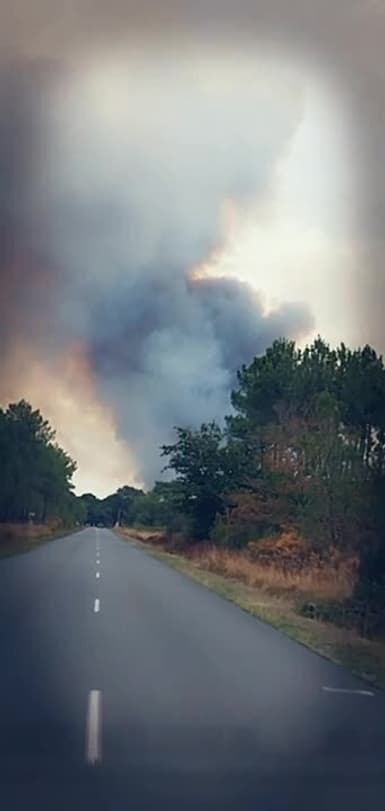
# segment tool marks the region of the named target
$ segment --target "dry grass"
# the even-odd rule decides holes
[[[128,539],[135,537],[147,546],[151,554],[238,605],[243,609],[279,629],[291,637],[335,662],[342,664],[358,675],[385,687],[385,645],[382,639],[362,639],[357,630],[338,627],[332,623],[309,618],[298,612],[305,599],[343,600],[351,595],[356,578],[357,560],[340,557],[333,549],[323,561],[300,539],[287,535],[250,546],[246,552],[231,551],[205,544],[191,546],[176,539],[167,539],[165,533],[124,529],[117,532]]]
[[[326,561],[314,560],[301,568],[291,568],[274,561],[270,563],[262,563],[252,557],[251,553],[239,553],[208,546],[195,549],[190,555],[200,566],[210,571],[237,580],[249,586],[274,593],[297,593],[302,597],[309,596],[314,599],[343,600],[351,596],[355,581],[356,564],[354,560],[345,560],[335,557]]]
[[[25,552],[31,549],[41,543],[65,535],[75,530],[63,529],[60,522],[53,521],[46,524],[18,523],[4,523],[0,524],[0,556],[4,557]]]
[[[203,543],[190,545],[178,537],[168,538],[163,530],[127,528],[119,528],[118,533],[124,537],[137,539],[171,552],[178,552],[203,569],[240,582],[268,593],[286,595],[303,599],[343,601],[351,596],[355,585],[357,568],[357,560],[352,557],[344,557],[335,550],[329,550],[327,555],[322,557],[312,550],[307,543],[293,533],[284,533],[279,538],[269,539],[249,544],[247,550],[234,551]]]
[[[32,539],[44,537],[50,535],[58,529],[58,525],[45,524],[19,523],[4,523],[0,525],[0,542],[11,542],[23,538],[27,538]]]
[[[355,630],[337,627],[333,624],[307,618],[297,613],[295,600],[290,592],[274,594],[260,588],[248,586],[237,579],[207,570],[203,564],[203,557],[193,560],[183,555],[162,551],[157,547],[148,544],[148,549],[154,556],[235,604],[254,616],[270,624],[290,637],[335,662],[343,665],[360,677],[385,688],[385,646],[381,640],[370,640],[361,638]]]
[[[117,527],[115,531],[121,536],[130,539],[135,539],[147,543],[165,545],[166,541],[164,530],[158,530],[154,528],[144,529],[121,527]]]

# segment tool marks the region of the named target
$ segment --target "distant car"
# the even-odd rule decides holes
[[[103,528],[104,526],[104,524],[103,523],[99,523],[98,522],[97,527]]]

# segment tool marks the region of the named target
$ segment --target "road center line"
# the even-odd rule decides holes
[[[323,691],[331,693],[338,693],[343,694],[358,695],[370,697],[374,697],[375,693],[371,691],[362,689],[357,689],[339,688],[335,687],[323,686],[322,689]]]
[[[101,761],[102,757],[101,738],[101,723],[102,721],[101,690],[91,690],[89,694],[86,723],[86,739],[85,754],[86,760],[90,765],[94,765]]]
[[[98,570],[96,573],[96,579],[100,579],[100,573]]]
[[[100,599],[98,598],[96,598],[94,602],[94,613],[98,613],[100,610]]]

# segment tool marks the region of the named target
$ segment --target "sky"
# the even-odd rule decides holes
[[[3,404],[24,396],[41,409],[57,430],[58,441],[77,460],[76,491],[105,495],[125,483],[148,487],[163,474],[158,446],[172,440],[174,425],[197,426],[206,419],[224,420],[237,368],[283,335],[304,344],[318,334],[332,343],[371,344],[384,351],[383,221],[385,213],[383,48],[385,37],[385,5],[378,1],[294,2],[273,2],[141,3],[55,2],[18,0],[0,13],[0,165],[3,181],[0,197],[0,334],[2,342],[0,397]]]

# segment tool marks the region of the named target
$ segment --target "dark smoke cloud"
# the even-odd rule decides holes
[[[116,328],[110,328],[108,337],[102,342],[97,334],[91,344],[93,366],[103,380],[114,403],[123,435],[142,463],[141,472],[148,482],[159,473],[159,461],[154,451],[161,441],[170,438],[172,425],[186,424],[192,426],[211,418],[221,420],[229,410],[228,394],[235,381],[235,372],[242,364],[261,352],[278,336],[300,337],[312,328],[312,320],[307,310],[299,305],[287,305],[266,318],[258,296],[249,286],[234,279],[207,279],[191,280],[182,277],[182,282],[163,289],[148,287],[144,278],[133,296],[119,302],[127,317],[116,319]]]
[[[384,299],[382,225],[385,219],[383,46],[385,21],[379,4],[343,0],[337,5],[326,2],[207,2],[204,7],[193,3],[67,2],[65,7],[47,0],[17,1],[0,13],[3,62],[1,74],[0,165],[2,180],[0,196],[0,252],[2,283],[0,326],[3,353],[10,351],[15,338],[35,343],[39,351],[54,356],[74,342],[83,342],[100,387],[100,395],[115,408],[121,433],[135,450],[143,477],[149,482],[159,469],[155,449],[175,423],[195,423],[212,416],[223,417],[235,369],[279,335],[302,336],[311,328],[311,315],[298,304],[289,304],[267,317],[256,293],[234,279],[197,279],[190,272],[221,244],[220,208],[225,198],[235,198],[241,206],[256,198],[263,202],[274,179],[275,165],[285,150],[302,115],[301,82],[295,75],[291,86],[264,76],[265,98],[261,104],[262,81],[253,95],[256,72],[251,68],[227,90],[203,94],[175,50],[177,37],[210,44],[234,70],[244,45],[273,41],[278,54],[298,50],[308,62],[324,63],[349,102],[358,142],[357,164],[362,189],[355,222],[367,273],[362,283],[357,279],[363,335],[383,346],[382,308]],[[88,62],[104,64],[101,52],[128,47],[135,41],[143,69],[127,80],[130,116],[103,107],[107,88],[114,84],[113,73],[99,91],[87,85]],[[280,97],[272,119],[268,104],[269,97]],[[164,56],[171,50],[171,65]],[[105,115],[113,117],[106,128]]]
[[[269,114],[270,102],[261,83],[256,92],[245,89],[241,73],[239,87],[206,88],[190,74],[190,64],[180,63],[181,75],[168,87],[166,72],[149,56],[149,75],[140,78],[136,64],[132,64],[133,78],[125,65],[107,69],[106,94],[119,92],[117,102],[100,114],[100,100],[93,95],[104,75],[94,83],[95,68],[73,74],[69,70],[20,67],[4,73],[4,86],[9,98],[2,124],[2,158],[8,171],[2,211],[5,236],[2,264],[3,287],[8,297],[2,328],[6,347],[16,338],[35,342],[38,351],[51,359],[73,343],[85,346],[91,367],[99,384],[101,397],[113,406],[122,436],[136,452],[138,469],[147,483],[159,470],[158,445],[169,438],[173,424],[197,424],[206,418],[223,418],[237,367],[265,348],[276,335],[300,335],[311,327],[311,317],[299,304],[267,317],[256,293],[236,280],[195,279],[191,271],[222,242],[221,207],[227,197],[246,207],[256,196],[262,201],[270,186],[276,163],[302,114],[300,93]],[[294,76],[287,85],[289,91],[299,83]],[[250,104],[261,107],[250,115]],[[123,106],[126,89],[130,103]],[[134,96],[139,76],[140,92]]]
[[[219,346],[224,367],[233,373],[256,354],[261,353],[276,337],[302,337],[310,332],[313,325],[312,319],[305,307],[298,304],[286,304],[267,316],[263,314],[263,304],[258,294],[246,284],[230,278],[196,279],[190,286],[191,295],[198,300],[206,317],[211,324],[215,338]]]
[[[264,43],[273,43],[278,56],[284,52],[304,57],[304,66],[317,63],[329,74],[341,93],[341,102],[350,105],[352,132],[358,146],[354,170],[359,176],[355,239],[361,243],[362,262],[355,279],[356,283],[349,291],[350,304],[357,320],[357,332],[384,349],[385,343],[382,311],[385,297],[383,224],[385,219],[385,115],[385,83],[384,79],[385,17],[383,0],[251,0],[207,0],[203,3],[186,0],[109,0],[68,0],[65,4],[52,0],[14,0],[2,7],[0,19],[0,51],[6,54],[57,56],[87,58],[89,51],[107,48],[118,50],[134,40],[140,49],[142,43],[151,41],[153,47],[163,47],[167,53],[181,37],[202,42],[211,42],[215,48],[218,40],[226,40],[230,60],[238,47],[262,48]]]

